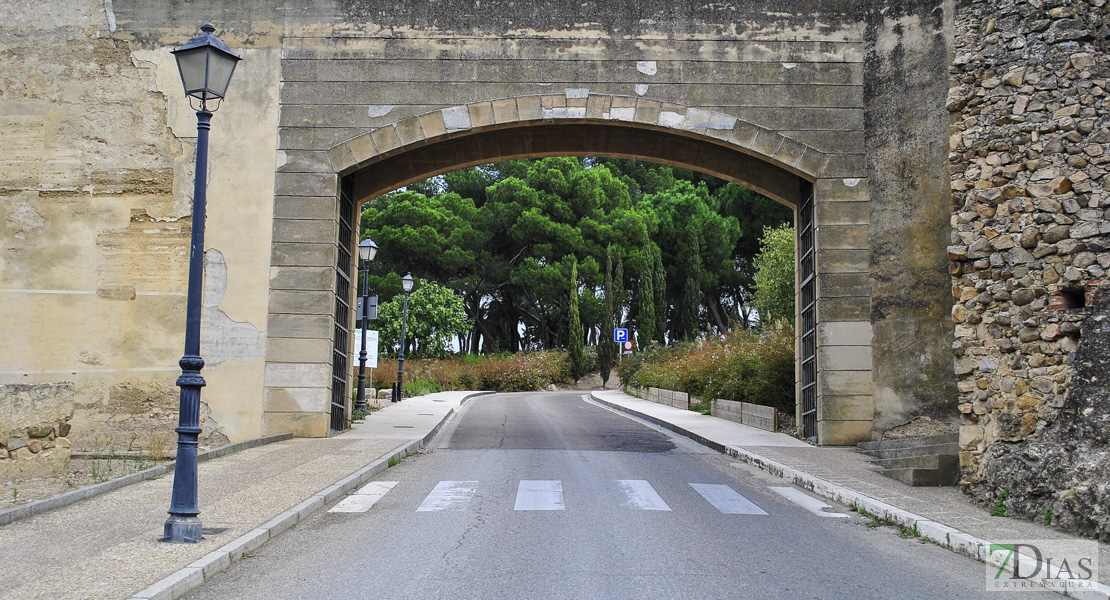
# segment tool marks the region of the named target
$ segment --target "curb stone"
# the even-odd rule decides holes
[[[223,571],[283,532],[289,529],[368,482],[389,468],[390,461],[402,459],[426,446],[435,435],[457,412],[453,407],[423,438],[405,443],[360,469],[325,488],[293,507],[277,515],[265,523],[133,595],[129,600],[175,600],[198,588],[217,574]],[[464,397],[460,402],[460,407],[472,398],[493,393],[489,392],[477,392]]]
[[[736,446],[727,446],[710,440],[655,417],[606,401],[591,394],[593,400],[615,409],[638,417],[680,434],[706,446],[759,468],[809,491],[847,506],[863,508],[876,517],[910,529],[916,528],[922,538],[960,554],[992,566],[1002,566],[1006,557],[1002,551],[989,553],[990,542],[958,529],[899,508],[857,491],[833,483]],[[1110,586],[1096,582],[1093,590],[1070,591],[1054,589],[1049,590],[1064,596],[1086,600],[1110,600]],[[1025,565],[1035,564],[1035,559],[1019,553],[1018,558]],[[1014,567],[1008,563],[1005,570],[1012,572]],[[1043,576],[1033,581],[1043,581]]]
[[[97,484],[86,486],[52,497],[30,503],[0,512],[0,526],[6,525],[39,514],[74,504],[82,500],[90,498],[137,483],[162,476],[174,469],[176,461],[170,461],[165,463],[124,476]],[[244,450],[290,439],[293,437],[292,433],[283,433],[230,444],[197,454],[198,463],[235,453]]]

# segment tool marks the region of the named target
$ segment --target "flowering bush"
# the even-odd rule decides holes
[[[795,405],[794,356],[794,334],[792,326],[784,325],[766,328],[761,334],[750,332],[733,332],[723,341],[702,341],[670,347],[651,349],[628,358],[617,369],[623,383],[641,387],[655,387],[686,392],[704,402],[721,399],[741,401],[774,407],[784,412],[793,412]]]

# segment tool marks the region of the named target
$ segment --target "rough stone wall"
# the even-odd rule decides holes
[[[1091,425],[1105,418],[1107,406],[1090,397],[1101,387],[1087,367],[1075,368],[1091,350],[1105,344],[1105,325],[1087,325],[1093,299],[1110,266],[1110,225],[1104,213],[1110,202],[1103,187],[1110,164],[1110,101],[1105,90],[1110,67],[1106,54],[1110,7],[1102,0],[967,0],[960,5],[955,34],[956,55],[951,68],[949,154],[953,208],[949,255],[952,278],[955,364],[962,417],[961,439],[965,489],[982,502],[992,502],[998,489],[1007,489],[1013,510],[1032,518],[1050,510],[1071,527],[1086,528],[1094,519],[1105,532],[1105,493],[1086,487],[1100,473],[1103,489],[1108,475],[1106,459],[1095,470],[1080,468],[1081,456],[1061,457],[1059,452],[1106,444]]]
[[[61,473],[67,466],[70,454],[71,443],[68,438],[71,428],[70,420],[74,413],[74,391],[72,383],[51,384],[21,384],[13,386],[0,399],[0,480],[8,480],[18,477],[50,476]]]

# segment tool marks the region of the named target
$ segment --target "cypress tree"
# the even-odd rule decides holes
[[[677,307],[677,316],[675,326],[675,337],[687,341],[691,341],[695,339],[698,333],[701,298],[700,281],[700,249],[697,233],[692,222],[687,228],[684,241],[684,252],[682,266],[682,271],[686,276],[680,306]]]
[[[653,281],[655,296],[655,315],[657,320],[655,331],[657,336],[656,340],[661,344],[665,344],[665,337],[667,318],[666,283],[666,276],[661,257],[661,252],[658,246],[652,245],[652,254],[654,265]]]
[[[637,331],[640,348],[647,347],[651,341],[657,339],[656,328],[657,322],[655,310],[655,294],[653,285],[654,271],[654,261],[651,254],[647,252],[642,257],[640,267],[640,288],[638,298]]]
[[[577,263],[576,259],[572,262],[571,277],[571,286],[569,302],[568,354],[573,378],[577,380],[585,374],[587,369],[584,339],[584,333],[580,318],[577,272]]]
[[[615,362],[617,349],[615,343],[610,337],[615,327],[615,321],[612,252],[612,245],[607,248],[606,256],[604,290],[604,298],[601,336],[598,341],[598,349],[597,353],[598,359],[599,373],[604,385],[608,382],[611,369]]]

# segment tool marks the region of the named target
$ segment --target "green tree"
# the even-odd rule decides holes
[[[568,342],[568,356],[573,377],[577,380],[585,374],[588,368],[584,343],[584,334],[579,314],[579,298],[577,261],[573,261],[571,266],[570,291],[568,302],[569,309]]]
[[[638,293],[637,326],[638,343],[641,348],[649,346],[651,342],[660,338],[656,332],[657,320],[655,310],[656,301],[653,283],[655,267],[652,253],[648,251],[641,255],[640,268],[640,287]]]
[[[754,261],[756,267],[754,301],[762,324],[768,325],[778,320],[784,320],[794,325],[795,307],[795,229],[786,223],[776,228],[765,228],[760,243],[760,252]]]
[[[429,280],[417,280],[410,295],[406,327],[406,355],[425,357],[443,357],[449,353],[452,338],[470,328],[462,299],[450,288]],[[377,324],[379,331],[379,342],[386,350],[383,354],[396,355],[401,343],[400,338],[404,293],[394,295],[391,300],[380,305]]]
[[[683,281],[683,291],[681,300],[676,309],[673,338],[692,342],[697,336],[700,329],[701,284],[701,262],[698,236],[694,223],[690,223],[687,228],[686,234],[683,246],[682,263],[682,270],[685,274]]]
[[[613,249],[610,244],[606,252],[604,291],[604,300],[601,332],[598,341],[598,348],[597,352],[599,373],[604,385],[608,382],[611,370],[616,361],[618,349],[615,342],[611,338],[616,327],[615,314],[615,291],[613,279]]]
[[[666,276],[662,260],[661,251],[657,246],[653,246],[652,250],[653,268],[653,281],[655,301],[655,312],[657,320],[655,330],[657,336],[656,340],[661,344],[666,344],[665,336],[667,321],[668,305],[666,295]]]

